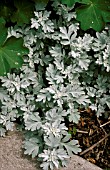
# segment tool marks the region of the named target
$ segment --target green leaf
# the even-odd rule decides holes
[[[5,20],[2,18],[0,18],[0,26],[1,30],[0,39],[0,65],[1,63],[0,72],[0,76],[7,75],[5,74],[11,70],[11,68],[20,68],[22,66],[23,60],[22,56],[26,54],[28,54],[28,49],[25,47],[23,47],[23,39],[21,38],[17,39],[14,37],[12,37],[7,40],[7,28],[5,26]]]
[[[75,0],[61,0],[62,3],[68,5],[66,6],[72,7],[73,5],[74,3],[75,5]]]
[[[40,10],[44,10],[49,0],[33,0],[35,3],[35,7],[37,11]]]
[[[69,7],[71,7],[77,2],[81,2],[81,0],[61,0],[62,5],[63,4],[65,4]]]
[[[1,27],[0,34],[0,47],[6,39],[7,37],[7,28],[5,26],[6,23],[4,19],[2,18],[0,18],[0,29]]]
[[[76,135],[77,131],[76,127],[73,127],[73,134]]]
[[[40,2],[42,4],[43,3],[47,4],[49,0],[32,0],[35,2],[39,4]]]
[[[23,59],[22,56],[28,54],[28,49],[25,47],[23,47],[23,39],[21,38],[17,39],[14,37],[10,38],[5,42],[4,43],[5,38],[4,38],[5,36],[3,36],[0,34],[0,61],[1,65],[0,70],[0,76],[3,76],[4,75],[12,69],[10,68],[19,68],[21,67],[23,63]],[[3,34],[5,35],[5,33]]]
[[[86,29],[92,28],[96,31],[101,31],[104,27],[106,22],[110,22],[110,1],[104,0],[82,0],[83,5],[82,5],[76,9],[77,17],[76,19],[81,22],[81,28],[84,30],[88,30]]]
[[[30,2],[32,1],[22,0],[24,1],[19,0],[15,1],[17,0],[14,0],[14,4],[17,9],[16,8],[16,12],[14,12],[11,18],[12,22],[17,22],[18,25],[22,26],[24,23],[27,24],[31,21],[30,20],[34,15],[34,3]]]
[[[103,18],[105,22],[110,22],[110,12],[105,11],[107,12],[103,11],[102,14],[103,14]]]
[[[12,14],[15,9],[13,3],[13,1],[7,0],[9,1],[5,0],[7,1],[0,1],[0,16],[1,16],[7,20],[9,22],[10,22],[10,18]]]

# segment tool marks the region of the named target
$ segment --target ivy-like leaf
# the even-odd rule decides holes
[[[77,2],[81,2],[81,0],[61,0],[62,5],[63,4],[65,4],[69,7],[71,7]]]
[[[7,40],[7,28],[5,26],[5,20],[2,18],[0,18],[0,26],[1,30],[0,37],[0,61],[1,65],[0,70],[0,76],[7,75],[5,74],[11,70],[11,68],[20,68],[22,66],[23,60],[22,56],[28,54],[28,49],[25,47],[23,47],[23,39],[21,38],[17,39],[14,37],[12,37]]]
[[[6,23],[4,19],[1,17],[0,20],[0,29],[1,27],[0,34],[0,46],[3,45],[3,44],[5,41],[7,37],[7,28],[5,26]]]
[[[0,1],[0,16],[2,16],[4,18],[8,21],[10,21],[10,18],[12,14],[15,9],[14,8],[13,3],[10,3],[10,1],[5,2],[7,1]]]
[[[33,0],[35,3],[35,7],[37,11],[41,10],[45,10],[44,9],[46,6],[49,0]]]
[[[27,24],[31,21],[30,20],[34,15],[34,3],[30,2],[32,1],[22,0],[24,1],[19,0],[15,1],[17,0],[14,0],[14,4],[17,9],[16,12],[14,12],[11,18],[12,22],[17,22],[18,25],[22,26],[24,23]]]
[[[75,0],[61,0],[62,3],[65,4],[70,7],[74,5],[72,4],[75,4]]]
[[[28,54],[28,49],[25,47],[23,47],[23,39],[21,38],[17,39],[14,37],[10,38],[5,42],[5,43],[0,39],[0,43],[2,42],[4,43],[1,47],[0,45],[0,61],[1,65],[0,70],[0,74],[1,76],[6,74],[6,73],[10,71],[11,68],[20,68],[22,66],[23,60],[22,56]],[[4,39],[3,36],[2,39]],[[0,35],[1,37],[1,33]]]
[[[82,5],[76,9],[77,17],[76,19],[81,22],[81,28],[84,30],[88,30],[86,29],[92,28],[96,31],[101,31],[104,27],[106,22],[110,21],[110,1],[104,0],[82,0],[82,2],[80,2],[84,5]]]

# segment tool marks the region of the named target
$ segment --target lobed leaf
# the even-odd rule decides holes
[[[30,139],[25,141],[24,144],[25,151],[24,154],[32,155],[32,159],[33,158],[38,155],[39,149],[39,145],[40,141],[36,138],[32,137],[34,138],[30,138]]]
[[[76,19],[81,22],[81,28],[84,30],[88,30],[86,29],[92,28],[96,31],[101,31],[104,27],[106,22],[110,22],[110,1],[104,0],[82,0],[82,5],[76,9],[77,17]]]
[[[13,14],[11,18],[12,23],[13,22],[17,22],[18,25],[22,26],[23,24],[27,24],[31,21],[30,20],[34,15],[34,3],[33,3],[30,1],[27,2],[26,0],[20,1],[22,0],[16,0],[18,1],[14,0],[14,4],[16,8],[16,10]]]
[[[4,42],[2,41],[6,39],[2,36],[2,39],[0,36],[1,44],[4,43],[1,47],[0,45],[0,61],[1,65],[0,70],[0,74],[1,76],[6,75],[7,72],[11,72],[9,71],[13,68],[19,68],[21,67],[23,63],[23,59],[22,56],[28,54],[28,50],[27,48],[23,46],[23,39],[21,38],[17,39],[14,37],[9,38],[6,42]],[[1,37],[1,33],[0,35]]]

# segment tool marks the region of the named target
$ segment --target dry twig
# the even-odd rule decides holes
[[[104,140],[109,136],[110,136],[110,134],[108,134],[103,137],[105,138],[103,138],[99,141],[93,145],[82,152],[80,153],[81,157],[83,155],[94,148]]]
[[[110,121],[109,121],[105,123],[101,125],[99,126],[102,127],[110,123]]]
[[[82,133],[87,134],[89,133],[87,131],[83,131],[78,129],[76,129],[78,133]]]

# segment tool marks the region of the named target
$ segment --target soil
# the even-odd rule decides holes
[[[106,170],[110,170],[110,121],[109,117],[107,118],[101,117],[97,118],[96,114],[89,109],[85,110],[80,110],[81,117],[78,125],[72,124],[69,125],[69,130],[73,137],[74,138],[78,140],[80,145],[82,149],[82,151],[79,155],[90,162]],[[101,127],[102,123],[104,126]],[[77,133],[76,131],[77,128]]]

